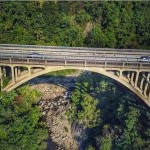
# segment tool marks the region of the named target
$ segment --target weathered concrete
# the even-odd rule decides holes
[[[85,70],[95,72],[104,75],[113,79],[122,84],[128,88],[141,98],[149,107],[150,105],[150,87],[149,89],[150,84],[148,81],[146,85],[144,85],[144,81],[147,80],[149,80],[149,77],[150,73],[148,73],[147,78],[143,77],[140,84],[139,83],[140,87],[138,87],[139,75],[141,73],[150,72],[150,70],[140,69],[136,69],[114,68],[106,68],[90,67],[86,67],[86,65],[85,63],[85,67],[71,66],[55,66],[37,65],[28,65],[26,64],[21,66],[29,69],[21,72],[17,70],[19,69],[20,70],[21,64],[20,65],[15,64],[8,65],[8,64],[6,65],[11,67],[12,80],[11,81],[3,90],[8,91],[10,91],[16,88],[29,80],[33,79],[34,78],[47,73],[50,72],[67,69],[72,69]],[[125,71],[129,71],[130,75],[125,76],[124,73]],[[117,71],[118,73],[115,72]],[[135,80],[134,78],[135,75]]]

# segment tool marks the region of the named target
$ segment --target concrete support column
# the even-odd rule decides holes
[[[21,69],[22,68],[18,67],[18,76],[22,75],[21,74]]]
[[[122,71],[120,71],[119,77],[122,77]]]
[[[2,76],[2,67],[0,67],[0,79]]]
[[[13,68],[15,69],[15,81],[19,80],[18,79],[18,68],[17,67]]]
[[[150,83],[146,83],[144,90],[144,95],[147,96],[147,95],[146,92],[147,94],[148,84]]]
[[[28,71],[29,77],[31,74],[31,69],[32,68],[28,67]]]
[[[149,89],[148,99],[150,100],[150,91]]]
[[[147,78],[144,72],[142,75],[145,79]]]
[[[134,78],[134,72],[132,72],[131,75],[131,84],[134,85],[134,80],[133,82]]]
[[[146,81],[150,81],[150,74],[148,74],[146,79],[148,80]]]
[[[127,79],[130,80],[130,73],[127,73]]]
[[[139,76],[139,72],[136,73],[135,84],[135,88],[137,88],[137,85]]]
[[[3,84],[3,76],[2,71],[2,67],[0,67],[0,86],[2,90]]]
[[[11,71],[12,83],[16,82],[15,81],[14,71],[14,67],[11,67]]]
[[[143,77],[140,84],[140,89],[142,90],[143,89],[143,85],[144,79]]]
[[[1,69],[3,69],[3,76],[6,77],[6,67],[5,66]]]
[[[150,100],[150,85],[149,85],[149,88],[148,87],[149,91],[148,91],[148,99]],[[147,75],[147,81],[149,82],[150,81],[150,73]],[[150,84],[150,83],[149,83]]]

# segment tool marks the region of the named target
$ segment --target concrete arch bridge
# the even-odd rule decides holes
[[[121,49],[87,48],[64,47],[44,46],[22,45],[18,45],[0,44],[0,77],[1,89],[5,91],[10,91],[16,88],[29,80],[41,75],[45,74],[49,72],[61,70],[66,69],[73,69],[86,70],[98,73],[104,75],[113,79],[122,84],[128,88],[141,98],[149,107],[150,105],[150,62],[147,56],[150,56],[150,50]],[[4,81],[6,77],[10,79],[9,83],[4,87]]]

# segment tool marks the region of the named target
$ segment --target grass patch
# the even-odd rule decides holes
[[[3,77],[3,88],[4,88],[9,84],[10,78],[11,77]]]
[[[64,76],[73,74],[77,72],[79,70],[71,69],[65,69],[67,70],[62,70],[51,72],[48,73],[43,75],[44,76]]]

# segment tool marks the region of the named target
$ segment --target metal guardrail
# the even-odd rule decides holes
[[[97,48],[81,47],[72,47],[56,46],[45,46],[29,45],[25,45],[9,44],[0,44],[0,50],[3,51],[19,52],[19,51],[23,53],[24,52],[33,52],[35,51],[43,53],[46,52],[79,52],[77,53],[83,52],[90,53],[88,52],[97,53],[127,53],[134,54],[138,53],[139,54],[141,53],[150,54],[150,51],[149,50],[133,49],[121,49],[105,48]]]
[[[84,58],[90,57],[94,59],[100,58],[104,58],[109,59],[110,57],[116,59],[117,61],[118,58],[123,59],[137,59],[136,61],[140,61],[139,58],[140,60],[141,56],[150,56],[150,51],[146,50],[142,50],[120,49],[113,49],[97,48],[81,48],[63,47],[45,46],[40,46],[32,45],[34,46],[26,45],[14,45],[0,44],[0,57],[4,57],[5,56],[13,58],[18,57],[24,58],[28,58],[28,55],[33,53],[34,52],[38,52],[36,53],[42,54],[44,59],[50,57],[60,56],[61,57],[86,57]],[[94,51],[94,49],[98,50],[96,51]],[[40,48],[42,47],[43,49]]]

